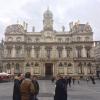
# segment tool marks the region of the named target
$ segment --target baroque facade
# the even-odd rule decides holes
[[[57,31],[53,29],[53,16],[52,12],[48,9],[44,12],[43,17],[43,30],[39,32],[35,32],[35,30],[34,26],[32,32],[28,32],[27,29],[27,25],[25,22],[23,26],[20,24],[16,24],[10,25],[6,28],[5,32],[4,51],[4,55],[2,60],[3,64],[3,71],[13,74],[18,73],[24,73],[28,71],[32,72],[30,73],[32,74],[42,76],[56,76],[57,74],[77,76],[85,76],[93,74],[95,74],[94,60],[93,45],[93,33],[91,27],[88,23],[84,24],[81,24],[78,22],[74,24],[72,23],[69,24],[70,29],[69,31],[65,31],[65,27],[63,25],[62,30],[62,31],[57,32]]]
[[[99,77],[100,79],[100,41],[96,41],[93,43],[95,43],[94,56],[95,60],[96,72],[97,77]]]

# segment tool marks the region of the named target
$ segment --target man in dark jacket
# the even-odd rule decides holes
[[[67,82],[63,77],[59,76],[58,77],[58,81],[57,79],[56,84],[55,93],[54,100],[67,100]]]
[[[34,97],[33,95],[34,100],[38,100],[37,97],[37,96],[39,92],[39,85],[37,80],[37,76],[34,75],[32,78],[32,82],[34,86],[35,90]]]
[[[13,100],[21,100],[20,88],[21,80],[21,74],[18,74],[15,78],[14,82],[13,95]]]

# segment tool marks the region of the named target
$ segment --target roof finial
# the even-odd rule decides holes
[[[47,10],[49,10],[49,6],[48,5]]]
[[[19,24],[19,20],[17,20],[17,24]]]

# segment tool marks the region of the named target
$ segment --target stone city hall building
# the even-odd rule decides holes
[[[2,61],[3,71],[13,74],[19,73],[24,73],[28,71],[30,71],[32,75],[47,76],[56,76],[57,74],[68,75],[77,75],[81,76],[95,74],[94,58],[93,47],[93,33],[91,27],[88,23],[84,24],[80,24],[79,22],[72,24],[74,23],[70,23],[69,26],[70,27],[69,31],[65,31],[65,27],[63,25],[62,30],[63,31],[59,31],[59,32],[53,29],[53,16],[52,12],[48,9],[44,12],[43,17],[43,30],[39,32],[35,32],[35,30],[34,26],[32,32],[27,32],[27,25],[25,22],[23,26],[20,24],[16,24],[10,25],[6,28],[5,33],[4,47],[3,51],[4,55],[3,54]]]

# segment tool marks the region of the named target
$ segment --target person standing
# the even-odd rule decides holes
[[[55,91],[54,100],[67,100],[67,84],[66,80],[62,77],[61,76],[57,76],[56,86]]]
[[[33,97],[32,95],[33,99],[31,100],[38,100],[37,96],[39,92],[39,84],[37,80],[37,76],[34,75],[32,78],[32,82],[34,86],[35,90]]]
[[[35,91],[34,86],[31,80],[31,76],[30,72],[28,72],[25,74],[25,78],[22,82],[20,86],[21,98],[21,100],[31,100],[31,95],[35,95],[34,94]]]
[[[20,90],[21,78],[21,74],[19,74],[15,77],[14,82],[13,95],[13,100],[21,100]]]

